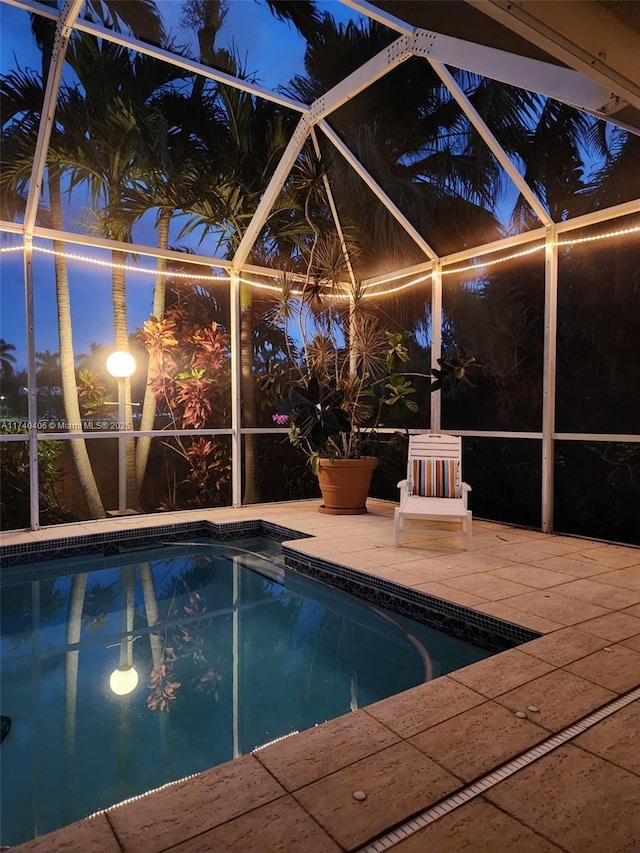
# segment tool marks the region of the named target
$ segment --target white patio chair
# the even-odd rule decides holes
[[[470,550],[472,542],[472,513],[467,507],[467,497],[472,488],[461,480],[461,440],[460,436],[426,434],[410,436],[406,479],[398,483],[400,490],[400,506],[395,509],[394,516],[395,547],[400,546],[400,535],[406,519],[422,519],[426,520],[441,519],[462,519],[462,533],[466,535],[466,549]]]

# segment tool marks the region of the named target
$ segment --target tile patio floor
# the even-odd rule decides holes
[[[326,853],[355,850],[640,684],[640,550],[475,521],[473,551],[463,551],[463,537],[432,530],[420,533],[409,526],[401,550],[393,547],[393,504],[369,500],[369,514],[347,518],[317,514],[318,501],[147,516],[144,525],[205,517],[217,521],[263,518],[307,533],[315,538],[290,543],[294,549],[373,574],[535,630],[543,637],[322,725],[18,847],[14,851],[89,853],[206,853]],[[601,853],[640,853],[640,701],[636,701],[393,847],[393,853],[454,852],[480,853],[570,851]],[[3,544],[32,539],[48,539],[140,525],[140,516],[3,535]],[[356,789],[367,792],[365,801],[353,799]]]

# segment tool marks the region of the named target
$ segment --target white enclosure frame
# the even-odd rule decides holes
[[[319,128],[424,253],[426,261],[395,273],[397,279],[422,272],[431,273],[431,317],[442,317],[442,270],[454,263],[523,246],[535,240],[545,240],[545,292],[542,432],[519,432],[455,430],[464,436],[541,440],[542,472],[542,530],[553,531],[553,486],[554,444],[555,440],[640,442],[640,435],[555,433],[555,394],[558,260],[558,236],[576,229],[640,212],[640,199],[555,224],[542,202],[527,183],[444,65],[454,66],[550,96],[639,134],[640,128],[616,120],[616,93],[580,71],[540,62],[417,28],[361,0],[341,0],[344,4],[400,33],[400,37],[310,106],[130,37],[78,18],[84,0],[66,0],[59,14],[34,0],[0,0],[21,9],[56,21],[56,38],[45,94],[40,127],[23,224],[0,222],[0,230],[23,236],[25,301],[27,332],[27,370],[29,387],[30,529],[39,529],[37,441],[47,439],[100,438],[101,433],[37,433],[32,252],[34,236],[83,246],[124,251],[154,258],[183,259],[183,254],[43,228],[35,225],[48,147],[68,40],[74,28],[263,98],[300,113],[300,120],[231,262],[191,255],[189,262],[228,270],[231,277],[231,377],[232,421],[230,430],[206,430],[201,434],[232,435],[232,504],[241,505],[242,435],[280,433],[284,430],[242,427],[241,416],[239,345],[240,323],[240,274],[246,272],[272,276],[274,271],[245,263],[304,144],[310,138],[318,154],[315,126]],[[421,57],[429,62],[540,221],[540,229],[439,258],[424,235],[419,233],[330,126],[327,118],[346,102],[411,57]],[[432,394],[430,429],[439,433],[441,425],[440,393]],[[433,368],[441,354],[441,327],[434,322],[431,352]],[[336,229],[346,253],[342,230],[327,181],[327,187]],[[0,436],[1,441],[26,440],[21,436]],[[373,277],[364,283],[372,285],[391,276]],[[153,431],[137,435],[166,436],[171,432]],[[353,272],[348,255],[346,259],[352,280]]]

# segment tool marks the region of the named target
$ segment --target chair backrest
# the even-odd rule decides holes
[[[460,436],[428,434],[410,436],[407,465],[407,478],[410,484],[410,493],[431,496],[456,497],[461,495],[461,461],[462,449]],[[427,467],[416,464],[423,460],[442,460],[442,466],[437,470],[433,466],[440,465],[440,461]],[[453,466],[448,465],[449,461],[453,461]],[[420,483],[416,482],[419,475]]]

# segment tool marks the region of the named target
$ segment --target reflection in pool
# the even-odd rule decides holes
[[[28,583],[16,570],[4,576],[2,587],[2,714],[12,717],[12,728],[2,745],[2,844],[17,844],[127,798],[226,761],[273,740],[356,709],[488,656],[489,652],[283,568],[279,545],[268,539],[254,538],[227,543],[190,543],[106,558],[87,557],[30,567]]]

